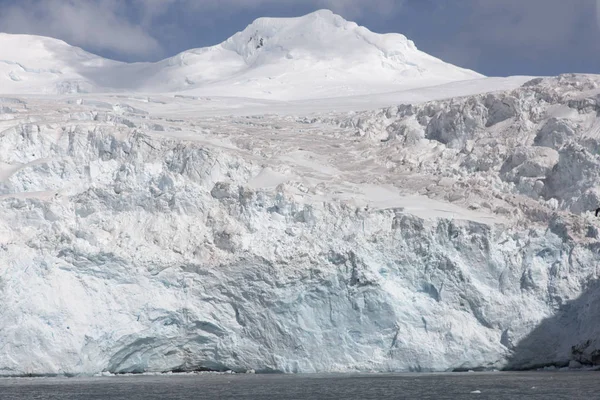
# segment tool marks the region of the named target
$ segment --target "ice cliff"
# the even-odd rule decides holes
[[[591,213],[598,206],[600,78],[577,75],[533,80],[515,90],[393,107],[378,111],[289,116],[199,117],[182,106],[196,100],[155,101],[138,97],[98,96],[49,98],[26,96],[0,98],[0,260],[0,375],[77,374],[208,369],[301,372],[350,371],[434,371],[599,363],[598,321],[598,222]]]

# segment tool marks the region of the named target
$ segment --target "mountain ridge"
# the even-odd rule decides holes
[[[0,34],[0,43],[5,51],[0,70],[3,93],[24,94],[50,94],[129,91],[157,93],[189,92],[193,94],[281,99],[285,100],[368,94],[435,85],[456,81],[483,78],[478,73],[446,63],[417,49],[412,41],[399,33],[381,34],[375,33],[328,10],[320,10],[300,17],[290,18],[258,18],[244,29],[217,45],[187,50],[161,61],[128,63],[106,59],[70,45],[61,40],[31,35]]]

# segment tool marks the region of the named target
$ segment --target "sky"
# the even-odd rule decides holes
[[[600,0],[0,0],[0,32],[36,34],[58,38],[96,54],[121,61],[156,61],[189,49],[218,44],[260,17],[295,17],[326,8],[377,33],[402,33],[415,42],[419,49],[453,64],[472,69],[489,76],[532,75],[556,75],[562,73],[600,73]]]

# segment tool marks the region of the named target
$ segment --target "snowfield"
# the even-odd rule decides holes
[[[130,65],[104,60],[50,39],[3,35],[0,41],[25,42],[51,53],[20,52],[0,67],[1,91],[0,109],[0,375],[75,374],[208,370],[310,372],[389,371],[432,371],[600,364],[598,267],[600,259],[599,222],[592,213],[600,204],[600,76],[568,75],[551,78],[485,78],[424,55],[401,35],[376,35],[324,10],[299,19],[261,19],[217,47],[192,52],[158,64]],[[280,70],[287,61],[298,68],[333,70],[334,83],[308,76],[311,85],[297,79],[302,70],[290,70],[290,77],[265,86],[269,71]],[[360,49],[351,58],[328,60],[323,31],[336,49],[354,39],[379,50],[365,62]],[[104,84],[120,75],[113,71],[152,70],[161,86],[151,92],[145,74],[133,88]],[[388,59],[389,76],[362,71],[382,62],[377,57]],[[227,54],[232,64],[211,70],[200,63],[225,60]],[[322,36],[299,39],[307,24]],[[180,86],[183,76],[198,78],[185,90]],[[294,81],[304,89],[274,87]],[[49,64],[34,72],[36,57]],[[213,74],[209,83],[192,74]],[[323,85],[312,100],[307,97],[317,85]],[[339,92],[339,82],[347,82],[349,90]],[[262,83],[252,90],[251,75]]]

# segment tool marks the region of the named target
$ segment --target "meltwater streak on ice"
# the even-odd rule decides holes
[[[285,399],[304,400],[370,400],[428,399],[437,400],[481,399],[540,400],[572,400],[596,398],[600,388],[596,373],[504,373],[397,375],[313,375],[297,376],[267,375],[171,376],[149,377],[121,377],[86,379],[30,379],[10,380],[0,379],[0,395],[3,400],[51,399],[56,400],[107,399],[116,400],[168,400],[207,399],[236,400],[240,399],[257,400]]]

